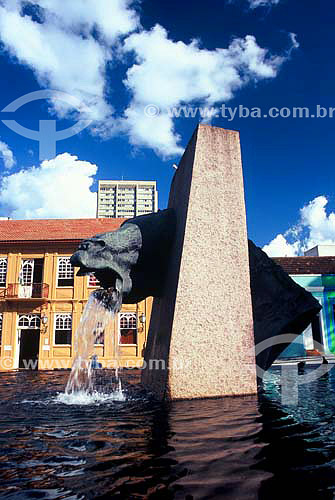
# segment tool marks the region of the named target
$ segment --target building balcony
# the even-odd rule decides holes
[[[16,300],[17,301],[27,301],[25,300],[33,301],[44,301],[48,298],[49,292],[49,285],[42,283],[33,283],[29,285],[23,285],[19,283],[13,283],[8,285],[8,287],[0,292],[0,298],[10,301]]]

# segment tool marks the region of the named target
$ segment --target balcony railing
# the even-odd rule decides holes
[[[49,290],[49,285],[42,283],[35,283],[28,285],[23,285],[19,283],[13,283],[8,285],[8,287],[0,292],[0,297],[7,299],[44,299],[48,298]]]

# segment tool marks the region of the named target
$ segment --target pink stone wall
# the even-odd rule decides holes
[[[145,359],[148,367],[151,359],[162,359],[166,364],[164,369],[145,369],[142,379],[159,397],[168,397],[173,399],[211,397],[257,393],[255,364],[251,298],[243,182],[239,138],[239,133],[201,124],[192,137],[176,172],[171,188],[169,206],[175,209],[177,217],[177,234],[168,271],[168,277],[163,298],[154,300],[153,310]]]

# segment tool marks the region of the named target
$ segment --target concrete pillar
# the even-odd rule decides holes
[[[170,260],[163,297],[154,300],[145,359],[146,366],[141,379],[159,398],[181,399],[253,394],[257,392],[247,238],[243,182],[239,136],[238,132],[200,124],[193,135],[182,158],[173,180],[170,193],[169,206],[175,209],[177,220],[176,237]]]

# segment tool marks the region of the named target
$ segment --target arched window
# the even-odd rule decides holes
[[[34,259],[23,259],[21,263],[21,269],[19,279],[21,285],[31,285],[33,282],[34,263]]]
[[[61,287],[62,286],[73,286],[74,282],[74,269],[70,262],[70,257],[59,257],[58,259],[57,282],[57,286]]]
[[[119,343],[123,345],[132,345],[137,344],[137,313],[119,313],[119,325],[120,337]]]
[[[24,315],[19,315],[18,326],[18,328],[23,329],[39,329],[40,327],[40,316],[36,314],[25,314],[27,315],[22,314]]]
[[[67,345],[71,345],[72,339],[72,313],[57,313],[55,316],[55,344]]]

